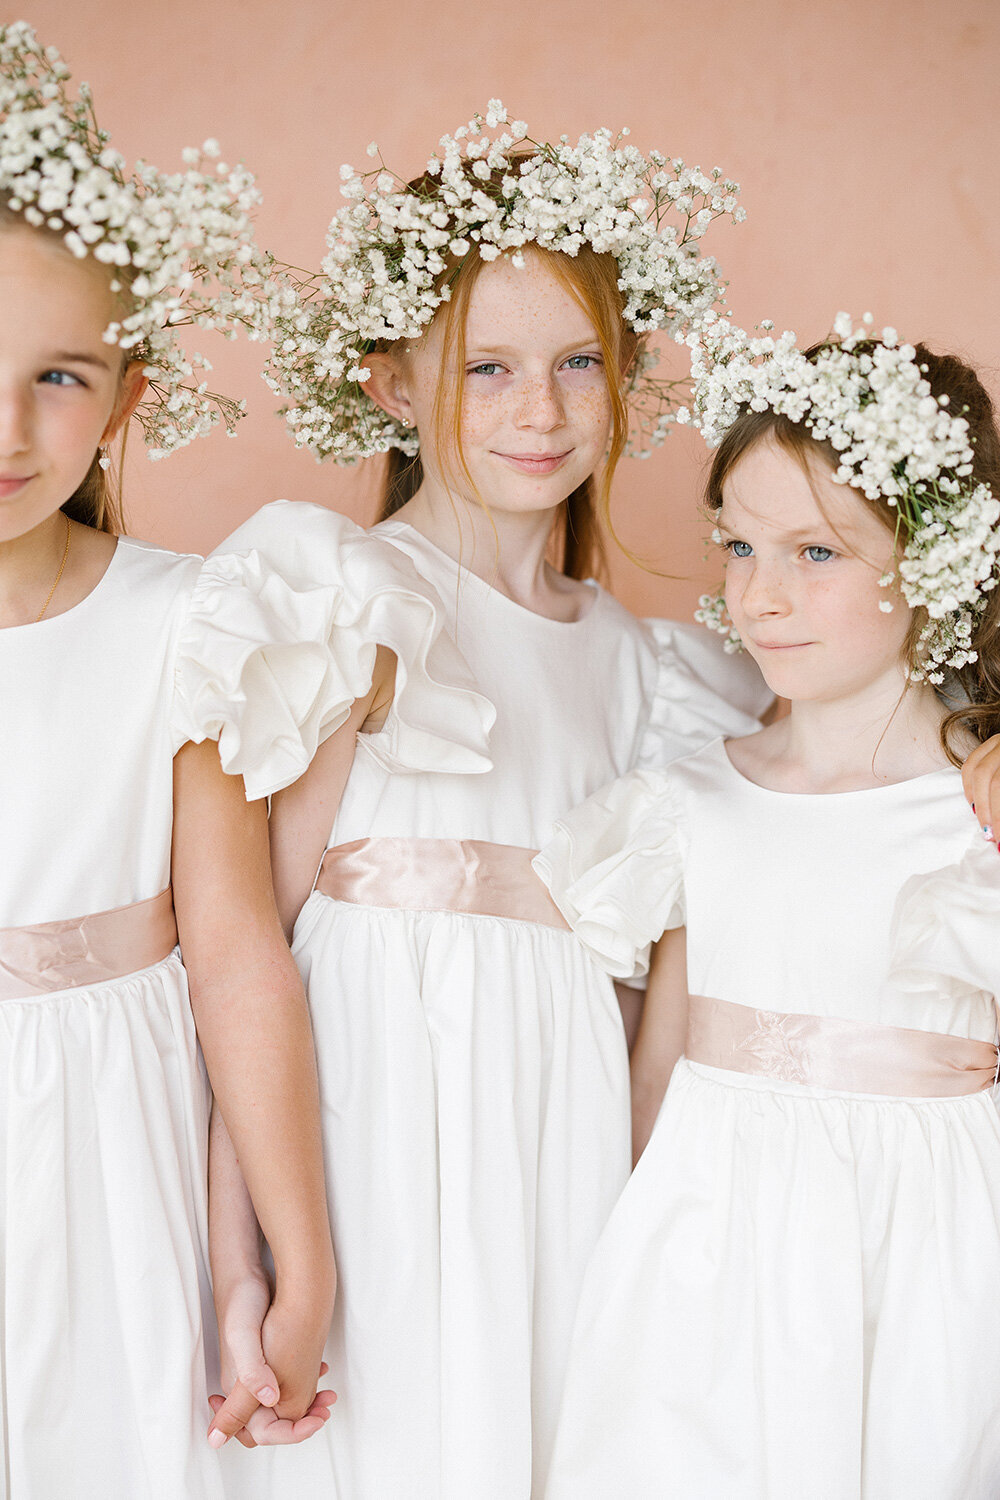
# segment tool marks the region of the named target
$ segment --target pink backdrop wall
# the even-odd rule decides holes
[[[628,123],[635,144],[722,169],[741,183],[748,217],[742,227],[717,226],[709,241],[730,280],[730,306],[744,327],[768,317],[810,339],[823,335],[841,307],[969,356],[1000,395],[1000,187],[996,146],[1000,8],[989,0],[747,0],[509,0],[501,7],[446,0],[367,6],[342,0],[172,0],[161,6],[112,0],[28,0],[21,13],[94,89],[100,116],[120,150],[173,168],[182,146],[216,135],[230,160],[243,159],[255,172],[264,195],[260,235],[282,260],[317,264],[338,194],[341,162],[367,166],[363,148],[374,137],[404,176],[418,170],[438,139],[496,95],[543,136]],[[214,436],[154,466],[134,446],[127,498],[132,532],[174,547],[205,551],[258,505],[278,496],[321,501],[368,522],[376,505],[373,468],[338,469],[294,450],[259,376],[260,350],[250,346],[211,351],[222,387],[247,396],[250,410],[236,441]],[[693,433],[678,431],[651,460],[621,464],[614,511],[622,538],[674,578],[645,573],[612,550],[612,584],[636,611],[685,616],[711,575],[696,501],[705,455]]]

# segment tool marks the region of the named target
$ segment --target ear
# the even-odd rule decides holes
[[[101,446],[110,442],[121,430],[133,414],[145,393],[149,383],[145,375],[143,361],[134,360],[129,362],[123,374],[117,400],[101,438]]]
[[[392,353],[382,351],[365,355],[364,363],[371,373],[363,388],[366,394],[386,413],[406,426],[414,426],[414,416],[408,393],[406,378],[400,359]]]

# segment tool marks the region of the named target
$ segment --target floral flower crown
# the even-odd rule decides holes
[[[615,257],[625,298],[624,319],[640,336],[661,329],[680,342],[721,298],[723,288],[714,259],[701,255],[698,243],[712,222],[724,214],[741,221],[737,184],[652,152],[648,159],[603,128],[571,145],[564,135],[556,145],[532,141],[522,120],[497,134],[509,117],[500,100],[491,100],[487,112],[442,139],[418,189],[387,171],[375,142],[367,150],[380,164],[364,175],[342,166],[343,195],[350,201],[331,222],[321,273],[297,282],[298,304],[277,320],[267,382],[293,404],[283,409],[297,445],[345,463],[396,447],[411,455],[418,451],[418,437],[383,412],[365,393],[365,359],[377,342],[417,337],[451,295],[453,275],[466,255],[477,254],[486,262],[506,253],[520,266],[527,243],[574,256],[583,245]],[[675,384],[652,376],[656,357],[643,349],[634,363],[631,391],[635,430],[631,446],[639,452],[662,442],[674,417]]]
[[[834,481],[860,489],[870,500],[882,499],[895,509],[899,586],[908,605],[928,612],[909,677],[941,685],[947,669],[958,670],[976,660],[972,636],[1000,574],[1000,502],[987,485],[973,478],[973,450],[968,421],[948,410],[948,396],[934,397],[913,346],[899,343],[893,328],[873,339],[870,314],[857,329],[845,312],[834,321],[834,337],[807,358],[790,332],[753,338],[721,319],[712,320],[692,339],[693,411],[683,416],[697,425],[710,446],[716,446],[743,412],[772,410],[806,426],[816,440],[828,442],[839,456]],[[727,649],[738,649],[739,641],[718,595],[701,598],[696,618],[727,635]],[[884,573],[879,583],[887,588],[896,574]],[[879,607],[891,612],[890,600]]]
[[[254,339],[268,335],[269,314],[282,297],[268,277],[268,261],[255,245],[248,213],[260,201],[248,172],[216,162],[220,150],[214,141],[183,153],[187,170],[169,176],[140,161],[131,176],[95,120],[89,87],[81,82],[76,100],[67,95],[69,72],[55,47],[41,48],[30,25],[20,21],[0,28],[0,201],[31,224],[61,233],[67,246],[78,258],[88,255],[123,272],[111,287],[126,294],[122,316],[105,330],[105,340],[145,361],[149,390],[138,412],[151,457],[158,458],[208,432],[221,418],[231,433],[244,404],[211,392],[194,372],[211,368],[202,356],[183,354],[174,331],[184,324],[217,329],[230,339],[242,328]]]

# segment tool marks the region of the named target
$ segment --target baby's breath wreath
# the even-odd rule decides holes
[[[975,627],[1000,576],[1000,498],[973,477],[973,452],[967,419],[949,411],[947,396],[935,398],[912,345],[899,343],[894,329],[884,329],[880,339],[872,336],[869,314],[856,329],[848,313],[836,317],[832,339],[807,357],[791,332],[753,337],[722,319],[709,320],[692,340],[693,410],[681,418],[694,421],[710,446],[717,446],[741,412],[772,410],[806,426],[816,440],[829,443],[839,456],[834,482],[857,487],[871,500],[883,499],[896,511],[896,565],[901,593],[910,607],[927,611],[910,679],[943,684],[946,669],[957,670],[977,660],[971,644]],[[727,649],[739,649],[739,640],[718,596],[705,595],[696,618],[727,636]],[[879,581],[887,588],[897,576],[890,570]],[[892,611],[888,598],[879,607]]]
[[[378,342],[418,337],[450,295],[452,279],[463,259],[473,254],[488,262],[507,255],[519,267],[527,244],[573,256],[584,246],[615,257],[625,304],[622,317],[642,338],[659,331],[681,341],[723,297],[716,260],[701,253],[700,241],[714,220],[726,215],[739,222],[738,186],[715,169],[710,176],[653,150],[648,158],[606,129],[552,144],[532,139],[523,120],[510,122],[502,102],[492,99],[486,112],[442,139],[417,189],[389,171],[375,142],[367,150],[379,165],[364,173],[342,167],[342,194],[350,201],[331,222],[321,272],[297,277],[297,304],[277,316],[267,380],[289,403],[284,414],[297,445],[347,463],[396,447],[411,455],[418,451],[418,437],[385,414],[365,393],[366,357]],[[633,449],[642,453],[662,442],[675,417],[678,383],[655,377],[656,355],[642,348],[632,371]]]
[[[183,152],[185,170],[169,175],[140,160],[131,174],[97,122],[89,86],[80,82],[75,99],[66,90],[70,72],[54,47],[42,48],[29,24],[20,21],[0,28],[0,204],[22,215],[26,223],[60,233],[71,252],[117,268],[113,289],[122,293],[122,314],[105,332],[105,339],[144,362],[150,385],[138,412],[151,457],[158,458],[205,434],[221,419],[230,433],[243,412],[243,403],[211,391],[195,372],[211,368],[203,356],[183,353],[175,331],[186,324],[216,330],[229,339],[244,330],[252,339],[265,337],[282,293],[268,276],[268,261],[255,243],[249,214],[259,201],[250,173],[221,163],[216,142]]]

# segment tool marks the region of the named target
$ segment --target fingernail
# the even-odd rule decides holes
[[[213,1428],[208,1435],[208,1439],[209,1445],[215,1449],[219,1449],[226,1444],[228,1440],[227,1435],[218,1428]]]
[[[971,805],[971,807],[974,814],[976,810],[976,809],[974,801]]]
[[[991,825],[983,825],[983,833],[986,839],[992,842],[994,839],[994,833]]]
[[[273,1388],[269,1386],[265,1386],[256,1393],[258,1399],[262,1404],[271,1405],[277,1401],[278,1397],[278,1392]]]

